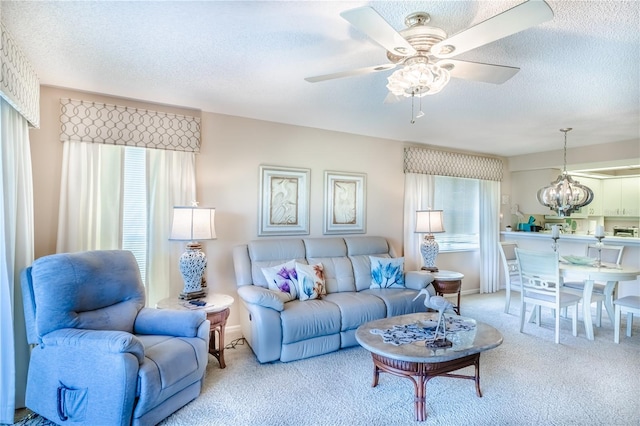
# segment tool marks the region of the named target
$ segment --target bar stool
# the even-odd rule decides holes
[[[615,316],[614,333],[614,342],[619,344],[620,334],[620,325],[622,312],[627,312],[627,326],[626,333],[627,337],[631,337],[631,332],[633,320],[633,314],[640,315],[640,296],[626,296],[621,298],[614,300],[615,309],[614,318]]]

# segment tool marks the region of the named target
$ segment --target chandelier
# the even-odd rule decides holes
[[[559,129],[564,135],[564,166],[563,173],[553,182],[548,186],[541,188],[537,193],[537,198],[539,202],[557,213],[561,217],[567,217],[580,208],[585,206],[592,202],[594,195],[592,190],[576,181],[567,173],[566,168],[567,134],[572,128]]]
[[[415,56],[406,60],[403,67],[389,76],[387,87],[391,93],[397,96],[412,97],[412,118],[411,123],[415,123],[414,119],[424,116],[420,103],[420,112],[414,116],[413,111],[413,102],[415,97],[421,98],[426,95],[432,95],[441,91],[448,83],[450,79],[450,75],[449,70],[434,63],[430,63],[428,57],[424,56]]]

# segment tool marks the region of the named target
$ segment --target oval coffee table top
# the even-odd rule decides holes
[[[453,343],[453,347],[433,349],[427,348],[424,340],[398,345],[383,342],[382,335],[371,333],[371,330],[386,330],[396,326],[415,324],[420,325],[422,321],[437,321],[439,313],[424,312],[393,317],[372,321],[361,325],[356,332],[356,340],[366,349],[381,356],[402,361],[426,363],[432,363],[444,362],[485,351],[499,346],[503,340],[501,333],[492,326],[467,317],[445,314],[447,318],[451,317],[462,320],[468,324],[476,324],[472,329],[463,331],[447,332],[447,339]]]

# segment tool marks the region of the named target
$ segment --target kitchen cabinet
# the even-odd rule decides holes
[[[593,191],[594,195],[593,201],[589,204],[581,209],[581,213],[586,213],[587,216],[603,216],[603,192],[601,188],[603,182],[599,179],[577,176],[572,177],[581,184],[588,187]]]
[[[631,178],[620,178],[621,184],[621,207],[623,216],[631,216],[635,217],[640,216],[640,177],[633,177]]]
[[[635,217],[640,216],[640,177],[631,177],[627,178],[619,178],[605,179],[602,184],[603,196],[603,206],[602,208],[604,216],[624,217]]]

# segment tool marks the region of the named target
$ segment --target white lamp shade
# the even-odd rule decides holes
[[[443,221],[443,210],[422,210],[420,211],[416,211],[416,224],[415,233],[438,233],[445,232]]]
[[[215,208],[199,207],[181,207],[177,206],[173,208],[173,217],[170,240],[183,241],[198,241],[216,239],[215,222]]]

